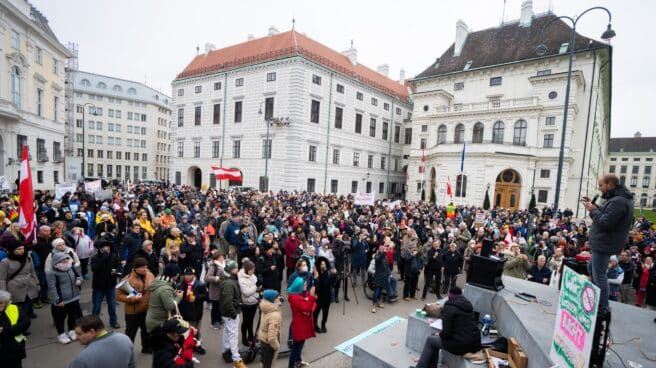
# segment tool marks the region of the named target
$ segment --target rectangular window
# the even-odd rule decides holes
[[[405,128],[404,137],[404,144],[407,145],[411,145],[412,139],[412,128]]]
[[[198,141],[194,141],[194,158],[200,158],[200,147],[201,149],[200,143],[202,142]]]
[[[645,166],[644,169],[644,174],[646,175],[650,175],[652,170],[651,171],[652,167],[650,166]]]
[[[100,177],[104,176],[103,175],[103,164],[97,164],[97,175]]]
[[[372,118],[370,120],[370,128],[369,133],[370,137],[375,137],[376,133],[376,119]]]
[[[354,152],[353,155],[353,166],[355,167],[359,167],[360,153],[358,152]]]
[[[88,165],[87,163],[87,171],[86,175],[89,176],[94,176],[94,164],[89,163]]]
[[[243,77],[241,78],[237,78],[235,81],[235,86],[238,87],[242,87],[244,84],[244,79]]]
[[[382,156],[381,159],[381,160],[380,167],[381,165],[381,170],[386,170],[386,157]]]
[[[315,190],[316,180],[313,178],[308,178],[307,181],[307,192],[315,192]]]
[[[93,135],[89,135],[88,138],[88,142],[92,144],[95,144],[95,136]]]
[[[401,108],[396,108],[396,113],[397,115],[401,115],[402,113],[402,112]]]
[[[53,120],[56,121],[58,120],[59,106],[59,98],[58,96],[54,96],[53,99]]]
[[[371,99],[371,103],[373,106],[377,106],[377,102],[378,102],[377,98],[372,97]]]
[[[340,107],[336,107],[335,112],[335,128],[338,129],[342,129],[343,109]]]
[[[276,76],[277,78],[276,72],[271,72],[267,73],[266,81],[268,82],[276,81]]]
[[[83,149],[82,148],[78,148],[77,151],[77,155],[75,156],[79,157],[82,157],[84,153]]]
[[[372,182],[368,181],[367,183],[366,181],[366,193],[371,193],[372,191]]]
[[[37,159],[40,163],[41,162],[47,161],[46,153],[45,140],[43,139],[37,139]]]
[[[343,94],[344,92],[344,86],[340,84],[337,84],[336,87],[336,92],[339,93]]]
[[[127,115],[127,119],[129,120],[133,120],[133,112],[128,112]],[[181,108],[180,110],[182,110]]]
[[[426,138],[421,138],[420,143],[420,149],[425,149],[427,144],[427,142]]]
[[[311,103],[311,117],[310,121],[313,123],[319,123],[320,106],[320,102],[316,100],[312,100]]]
[[[421,193],[423,185],[422,186],[422,182],[418,181],[416,186],[416,191],[417,193]]]
[[[40,65],[42,65],[42,49],[38,47],[36,47],[35,56],[35,62]]]
[[[220,124],[220,115],[221,105],[219,104],[214,104],[213,107],[213,124]]]
[[[102,130],[103,126],[102,122],[98,121],[97,123],[96,121],[96,130]],[[136,127],[135,128],[136,130]]]
[[[147,128],[145,127],[141,127],[141,135],[145,135],[147,134],[146,131]]]
[[[609,173],[615,173],[616,169],[616,165],[610,165],[609,169]]]
[[[357,193],[358,189],[358,182],[357,180],[353,180],[351,183],[351,193]]]
[[[201,106],[195,106],[194,122],[196,126],[202,125],[201,124]]]
[[[87,157],[92,158],[94,157],[94,152],[96,152],[92,149],[87,149]]]
[[[184,110],[185,109],[181,108],[179,109],[178,110],[178,127],[183,127],[184,123]],[[132,113],[128,113],[129,116]]]
[[[550,178],[550,170],[546,169],[542,169],[541,171],[540,169],[540,178]]]
[[[42,184],[44,181],[43,171],[39,170],[37,172],[37,183]]]
[[[120,146],[121,144],[121,139],[120,137],[116,137],[115,140],[115,144],[116,146]]]
[[[384,103],[383,107],[385,111],[389,111],[390,107],[389,103]]]
[[[117,160],[121,160],[122,158],[122,151],[116,151],[116,158]],[[117,172],[120,171],[120,169],[119,171],[117,166]],[[115,139],[120,139],[118,138],[117,138]]]
[[[108,117],[114,117],[114,110],[112,109],[108,109]]]
[[[637,177],[633,176],[632,178],[631,176],[630,186],[633,188],[637,187]]]
[[[464,90],[464,82],[457,82],[455,83],[454,84],[454,91]]]
[[[537,71],[537,75],[538,77],[542,76],[546,76],[551,74],[551,70],[549,69],[545,70],[539,70]]]
[[[542,203],[546,203],[548,199],[548,191],[546,190],[538,190],[538,195],[537,202]]]
[[[38,116],[42,116],[43,114],[43,101],[44,93],[42,89],[38,88],[37,89],[37,114]]]
[[[113,165],[109,164],[106,166],[107,176],[108,177],[110,177],[110,179],[113,175]]]
[[[236,123],[241,123],[242,121],[242,101],[237,101],[235,102],[234,121]]]
[[[318,147],[314,145],[310,145],[309,147],[308,156],[308,161],[312,162],[316,162],[317,148]]]
[[[373,167],[374,156],[372,155],[368,155],[367,166],[367,168],[372,169]]]
[[[212,143],[212,158],[219,158],[220,152],[219,147],[220,149],[220,141],[218,140],[213,140]]]
[[[380,182],[379,185],[379,193],[384,193],[384,182]]]
[[[241,142],[240,140],[234,140],[233,143],[233,158],[240,158],[240,154]]]
[[[356,99],[360,101],[363,101],[364,94],[361,92],[356,92]]]
[[[180,158],[184,157],[184,141],[178,141],[177,144],[177,157]],[[128,153],[126,153],[126,159],[128,159]]]
[[[338,165],[340,164],[340,150],[338,149],[333,149],[332,162],[333,164]]]
[[[122,174],[122,165],[116,165],[116,176],[117,178],[121,178]]]
[[[115,113],[115,117],[120,119],[121,117],[121,110],[116,110]]]
[[[103,144],[103,136],[97,135],[96,138],[96,144]]]
[[[334,179],[332,179],[330,185],[331,194],[332,193],[337,193],[338,191],[338,180]]]
[[[133,132],[133,127],[132,125],[128,125],[127,128],[127,132],[128,134],[132,134]],[[91,123],[93,122],[88,122],[90,123],[89,126],[91,129]]]
[[[489,85],[492,86],[498,86],[502,84],[502,77],[492,77],[491,79],[490,77]]]
[[[386,141],[388,138],[388,133],[389,125],[387,122],[383,122],[382,133],[382,139]]]
[[[555,126],[556,122],[556,117],[554,116],[547,116],[545,119],[545,125],[548,126]]]
[[[179,96],[183,96],[184,94],[184,90],[185,89],[182,88],[178,89],[177,94]]]
[[[635,162],[637,162],[641,161],[641,159],[637,157],[633,158],[634,163]]]
[[[107,151],[107,159],[113,159],[113,151]],[[108,166],[109,168],[109,165]]]
[[[620,173],[623,174],[627,173],[627,166],[625,165],[621,165],[620,168]]]
[[[61,143],[59,142],[53,142],[53,161],[58,162],[60,162],[62,159]]]
[[[214,86],[214,90],[220,90],[221,88],[222,83],[220,82],[215,82],[213,86]]]
[[[361,134],[362,130],[362,121],[363,117],[362,114],[356,113],[355,118],[355,133],[357,133]]]
[[[543,148],[553,148],[554,140],[554,135],[552,134],[545,134],[543,140]]]
[[[421,128],[421,132],[424,133],[428,132],[428,125],[422,125]]]
[[[271,159],[272,141],[271,139],[264,139],[262,142],[262,158],[265,159]]]
[[[202,92],[202,86],[200,85],[196,86],[195,87],[195,93],[197,93],[197,94]]]
[[[180,171],[176,171],[175,174],[175,184],[177,185],[181,185],[181,173]]]
[[[265,100],[265,112],[264,117],[266,121],[272,120],[274,116],[274,97],[267,97]]]
[[[315,74],[313,74],[312,79],[312,83],[317,85],[321,85],[322,77]]]
[[[645,176],[642,180],[642,187],[645,188],[649,188],[650,178],[651,177]]]
[[[100,159],[104,158],[104,151],[102,150],[97,150],[97,158],[102,158]]]
[[[639,166],[632,166],[632,174],[638,174],[639,172]]]
[[[399,126],[395,126],[394,131],[394,143],[399,143],[400,141],[400,135],[401,127]]]

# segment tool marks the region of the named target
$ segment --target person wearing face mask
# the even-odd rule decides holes
[[[280,331],[282,323],[282,318],[280,310],[280,300],[278,291],[269,289],[265,289],[263,293],[263,298],[260,302],[261,317],[260,326],[257,334],[261,349],[262,368],[269,368],[273,367],[273,362],[276,361],[276,355],[280,348]]]
[[[73,261],[73,266],[78,274],[81,274],[81,263],[75,251],[71,248],[67,246],[65,240],[61,238],[56,238],[51,242],[52,248],[50,254],[45,258],[44,272],[52,271],[52,267],[54,264],[52,261],[55,254],[60,253],[64,253],[70,257]]]
[[[139,257],[134,260],[133,268],[129,276],[125,277],[127,281],[137,294],[128,294],[120,288],[116,290],[116,296],[117,300],[125,304],[125,318],[126,328],[125,333],[130,339],[134,343],[137,331],[140,330],[141,335],[142,353],[148,354],[152,353],[152,349],[150,345],[150,339],[147,333],[145,323],[150,295],[149,289],[154,279],[154,275],[149,271],[147,259]]]
[[[256,272],[258,277],[261,281],[263,289],[281,290],[281,281],[279,277],[278,267],[280,266],[278,260],[275,256],[275,251],[271,245],[271,244],[265,242],[263,246],[264,250],[263,254],[257,259]]]
[[[52,317],[58,334],[58,341],[62,344],[67,344],[77,339],[77,336],[74,330],[77,318],[81,317],[82,313],[79,302],[82,279],[74,270],[73,264],[73,260],[66,252],[59,252],[52,255],[52,263],[51,270],[46,273],[46,278],[52,303],[51,308]],[[68,332],[66,332],[64,324],[67,321]]]
[[[328,318],[331,301],[332,284],[336,273],[335,269],[330,267],[330,264],[325,257],[318,257],[315,263],[316,267],[313,271],[313,276],[315,288],[315,293],[317,300],[317,306],[314,312],[314,330],[318,333],[326,333],[326,323]],[[319,327],[318,318],[320,311],[322,314],[321,328]]]
[[[246,259],[242,261],[243,268],[238,273],[238,280],[241,293],[242,305],[241,304],[242,317],[241,330],[242,342],[245,346],[249,346],[254,338],[253,323],[257,309],[258,299],[258,293],[257,278],[255,275],[255,266],[250,260]]]
[[[12,295],[12,299],[16,301],[15,304],[22,309],[26,316],[32,318],[36,318],[32,306],[32,300],[36,299],[39,295],[39,283],[31,256],[24,245],[11,236],[8,241],[4,241],[4,246],[7,253],[7,257],[0,261],[0,290],[8,291]]]

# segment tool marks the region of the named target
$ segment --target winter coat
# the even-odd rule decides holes
[[[91,257],[95,254],[95,251],[93,242],[88,236],[83,234],[84,235],[78,235],[73,237],[76,254],[77,254],[79,259],[87,259]]]
[[[390,275],[390,269],[387,261],[387,257],[385,253],[375,253],[375,272],[373,276],[373,286],[376,288],[385,288],[387,285],[388,279]]]
[[[242,268],[238,273],[238,281],[241,293],[241,300],[243,305],[255,305],[258,303],[257,282],[257,278],[254,274],[249,276]]]
[[[527,279],[529,281],[549,285],[552,273],[550,269],[545,265],[542,269],[538,268],[538,264],[534,264],[528,272],[532,277]],[[545,283],[543,280],[545,277],[547,280]]]
[[[281,290],[281,282],[278,270],[280,266],[277,262],[276,258],[273,255],[270,257],[264,254],[258,258],[256,268],[256,272],[258,276],[261,280],[263,289]],[[271,270],[271,266],[276,265],[276,270]]]
[[[590,211],[590,216],[593,221],[590,229],[589,238],[589,242],[591,250],[611,255],[620,253],[627,241],[628,237],[628,232],[632,225],[634,205],[633,202],[633,196],[625,186],[620,184],[619,186],[603,194],[605,202]]]
[[[138,299],[133,296],[128,297],[128,295],[121,289],[116,290],[116,299],[120,302],[125,303],[125,313],[128,315],[142,314],[147,312],[151,293],[150,288],[154,280],[154,276],[149,270],[145,276],[140,276],[133,270],[127,278],[128,282],[133,289],[142,295],[141,299]]]
[[[169,319],[169,314],[175,313],[176,305],[180,300],[176,295],[174,284],[172,281],[165,277],[161,277],[154,280],[149,289],[151,294],[150,296],[146,318],[146,328],[149,333],[151,332],[162,323]]]
[[[366,269],[368,265],[367,264],[367,257],[366,255],[368,251],[369,245],[366,239],[359,241],[356,238],[352,243],[351,265],[353,269]]]
[[[186,362],[182,365],[176,364],[176,359],[183,343],[185,337],[181,336],[178,342],[171,341],[167,334],[160,332],[152,337],[153,359],[152,367],[157,368],[193,368],[193,362]]]
[[[403,261],[405,265],[404,268],[405,278],[409,278],[416,277],[420,273],[421,263],[419,259],[419,254],[413,255],[410,250],[405,250],[401,256]]]
[[[159,257],[157,253],[153,250],[150,254],[146,253],[143,249],[137,251],[135,258],[144,258],[147,262],[147,266],[148,270],[152,273],[154,277],[157,277],[159,273]]]
[[[20,308],[14,304],[8,304],[0,314],[0,366],[4,366],[10,362],[14,362],[17,360],[23,360],[26,356],[26,351],[25,347],[26,343],[24,334],[30,326],[31,322],[30,318],[26,316]]]
[[[645,299],[646,304],[651,306],[656,307],[656,267],[652,267],[649,272],[649,277],[646,289],[646,301]]]
[[[92,257],[90,264],[93,272],[92,284],[92,288],[97,290],[113,288],[117,282],[118,270],[120,266],[117,255],[110,253],[104,253],[100,252]]]
[[[193,302],[189,300],[188,289],[188,284],[184,281],[176,288],[183,291],[183,296],[179,303],[179,311],[184,320],[189,321],[198,321],[202,320],[203,312],[203,305],[208,296],[206,287],[201,284],[199,280],[195,279],[194,280],[191,287],[194,297],[194,301]]]
[[[296,238],[291,238],[291,237],[286,240],[284,246],[285,258],[286,268],[294,268],[296,265],[294,257],[295,257],[300,245],[300,241]]]
[[[241,292],[236,275],[235,276],[231,276],[221,282],[220,287],[220,294],[219,299],[221,314],[226,317],[232,319],[236,318],[241,312],[241,305],[242,299]]]
[[[330,303],[332,298],[333,282],[333,276],[330,270],[330,265],[327,259],[323,257],[319,257],[316,262],[318,272],[319,272],[318,278],[314,279],[315,290],[315,294],[317,299],[317,303],[321,305]],[[326,270],[321,272],[320,268],[322,263],[326,263]]]
[[[74,268],[72,268],[67,271],[61,271],[56,269],[46,272],[46,278],[50,297],[53,305],[59,304],[61,302],[68,304],[80,299],[80,287],[76,285],[76,281],[79,276],[74,270]]]
[[[466,273],[468,271],[471,257],[475,254],[474,252],[474,248],[470,247],[472,246],[467,246],[467,247],[464,251],[463,260],[464,258],[464,264],[463,269]]]
[[[427,260],[425,270],[435,272],[440,272],[442,267],[442,259],[440,249],[435,249],[431,247],[428,249],[426,258]]]
[[[209,300],[214,301],[219,301],[220,291],[220,284],[224,278],[229,277],[229,274],[225,272],[223,266],[218,265],[213,261],[209,263],[207,271],[205,275],[205,283],[208,289],[208,296]]]
[[[456,233],[456,242],[458,246],[458,250],[463,253],[465,249],[468,248],[468,244],[471,239],[471,233],[466,229],[463,231],[458,230]]]
[[[130,231],[124,238],[121,246],[120,253],[120,257],[130,263],[132,262],[138,250],[141,249],[142,241],[141,235]]]
[[[607,275],[609,287],[609,296],[619,299],[620,295],[620,286],[623,280],[624,276],[623,269],[618,266],[607,269]]]
[[[474,352],[480,350],[480,334],[474,314],[472,304],[463,295],[458,295],[449,298],[442,310],[442,315],[443,327],[439,335],[444,349],[453,354],[458,355],[463,355],[469,352]]]
[[[281,311],[279,306],[264,299],[260,303],[261,316],[260,325],[257,335],[259,341],[270,345],[273,350],[276,351],[280,349],[280,331],[282,323]]]
[[[0,263],[0,290],[5,290],[10,293],[13,301],[18,302],[24,302],[28,296],[31,300],[39,296],[39,282],[36,274],[32,258],[29,254],[24,260],[25,264],[21,267],[21,262],[17,260],[9,258],[4,258]],[[18,273],[12,277],[17,271]]]
[[[503,275],[518,278],[522,280],[526,278],[526,271],[529,266],[528,261],[524,259],[514,255],[507,255],[507,260],[504,264]]]
[[[446,253],[442,254],[442,261],[444,269],[444,275],[455,275],[459,273],[461,269],[463,261],[462,257],[458,251],[454,252],[447,251]]]
[[[288,295],[288,299],[292,314],[291,331],[294,341],[303,341],[315,337],[313,312],[316,307],[316,301],[315,297],[306,292],[302,294],[292,294]]]
[[[179,266],[182,270],[188,267],[192,267],[197,273],[199,276],[202,269],[202,265],[204,257],[204,250],[201,244],[197,243],[193,244],[187,243],[189,242],[185,242],[181,245],[180,250]]]
[[[81,265],[80,261],[74,249],[66,247],[63,252],[73,259],[73,266],[78,274],[82,273],[81,272],[80,265]],[[45,262],[41,258],[42,264],[45,263],[44,270],[46,273],[52,270],[52,262],[53,256],[57,253],[61,253],[57,249],[53,247],[50,253],[46,258]]]
[[[36,253],[39,258],[40,262],[39,267],[38,265],[37,270],[44,270],[45,266],[45,262],[53,248],[49,240],[45,239],[37,238],[37,242],[34,248],[34,252]]]

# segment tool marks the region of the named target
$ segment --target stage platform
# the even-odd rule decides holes
[[[490,314],[495,321],[494,326],[503,337],[516,337],[527,355],[529,368],[547,368],[553,365],[549,355],[553,334],[559,293],[556,289],[535,283],[508,277],[503,277],[504,289],[497,292],[469,285],[465,286],[464,293],[474,306],[474,310],[482,315]],[[431,320],[425,320],[415,317],[414,310],[408,313],[407,320],[389,329],[358,342],[353,347],[352,367],[405,367],[415,364],[427,336],[436,331],[429,326]],[[614,344],[610,347],[618,354],[608,350],[604,367],[624,367],[617,355],[621,357],[625,365],[629,368],[629,361],[639,363],[645,368],[656,367],[656,362],[650,361],[641,353],[640,349],[651,358],[656,358],[656,339],[652,336],[656,328],[656,312],[619,303],[611,302],[612,317],[611,326],[611,338]],[[461,368],[482,367],[473,364],[460,357],[445,353],[441,362],[449,368]],[[516,292],[523,292],[536,295],[542,303],[529,303],[514,296]]]

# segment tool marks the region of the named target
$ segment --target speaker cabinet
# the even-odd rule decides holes
[[[505,259],[500,260],[492,258],[479,256],[480,255],[471,255],[466,282],[471,285],[491,290],[499,291],[504,288],[502,277]]]

